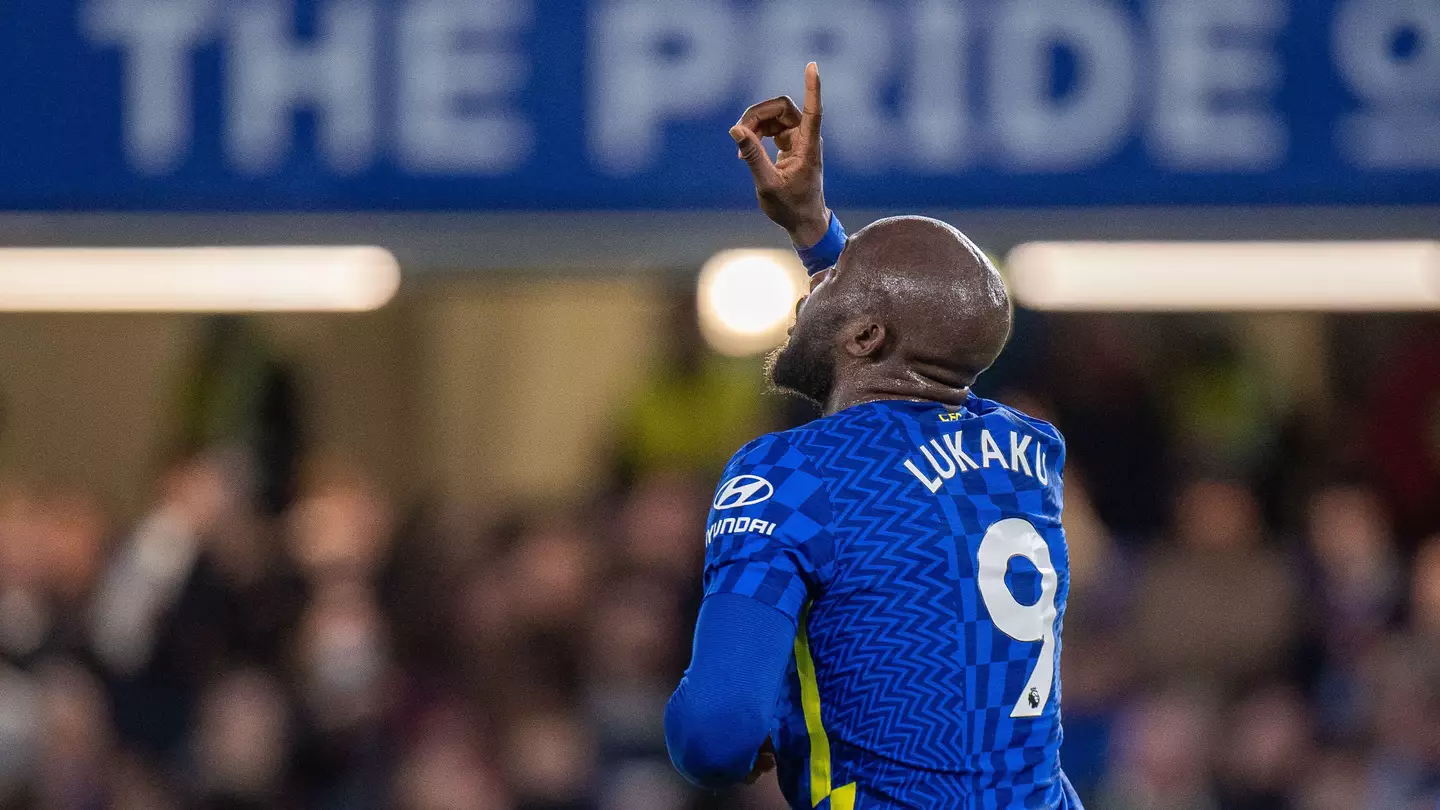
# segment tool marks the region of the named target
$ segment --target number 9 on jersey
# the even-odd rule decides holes
[[[1008,518],[992,524],[985,534],[979,547],[977,578],[980,594],[995,627],[1019,642],[1041,642],[1038,659],[1010,714],[1012,718],[1041,716],[1050,697],[1055,671],[1055,634],[1057,578],[1046,543],[1031,523],[1021,518]],[[1005,579],[1010,559],[1016,556],[1024,557],[1035,566],[1041,576],[1041,593],[1034,604],[1026,605],[1019,602],[1007,586]]]

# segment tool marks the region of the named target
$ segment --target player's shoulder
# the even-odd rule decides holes
[[[734,457],[749,456],[762,456],[767,453],[791,451],[792,457],[807,457],[813,451],[819,451],[819,447],[833,443],[835,435],[844,431],[855,422],[883,421],[883,414],[876,413],[872,407],[855,406],[811,420],[800,425],[762,435],[743,446]]]
[[[841,437],[851,434],[856,426],[848,424],[856,420],[884,420],[870,408],[852,407],[793,427],[764,434],[748,442],[735,452],[727,468],[729,472],[748,472],[757,465],[772,469],[803,470],[811,474],[823,477],[824,460],[834,449]]]
[[[743,445],[732,457],[720,481],[713,505],[714,510],[733,509],[744,506],[753,506],[769,516],[778,508],[783,512],[804,515],[815,526],[824,526],[828,521],[829,510],[828,491],[825,477],[806,453],[796,443],[797,432],[793,429],[764,434]]]
[[[763,434],[746,443],[733,454],[729,464],[729,468],[748,467],[759,465],[788,467],[795,468],[808,463],[808,459],[799,445],[803,443],[803,430],[806,426]]]
[[[1000,402],[980,397],[972,393],[966,403],[966,409],[978,416],[1008,421],[1017,426],[1025,427],[1063,447],[1065,438],[1054,425],[1042,419],[1029,415],[1018,409]]]

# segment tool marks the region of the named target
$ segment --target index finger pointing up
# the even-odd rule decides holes
[[[806,88],[801,118],[801,130],[812,144],[819,136],[822,116],[821,83],[817,63],[812,61],[806,65],[805,78]]]

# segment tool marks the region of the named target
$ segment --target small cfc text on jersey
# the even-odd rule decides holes
[[[1036,479],[1041,485],[1049,485],[1046,449],[1043,443],[1034,441],[1034,436],[1016,431],[1008,432],[1008,454],[987,428],[976,431],[959,431],[933,439],[917,448],[925,460],[923,467],[912,458],[907,458],[902,465],[932,493],[938,492],[945,480],[953,478],[957,474],[994,466]]]

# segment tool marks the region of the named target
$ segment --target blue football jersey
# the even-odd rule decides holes
[[[736,593],[762,600],[794,619],[799,631],[772,733],[782,791],[795,810],[1081,808],[1060,767],[1060,638],[1069,580],[1067,549],[1061,523],[1064,441],[1053,426],[972,394],[960,410],[933,403],[891,400],[864,403],[789,431],[766,435],[746,445],[731,459],[715,495],[706,530],[705,594]]]

